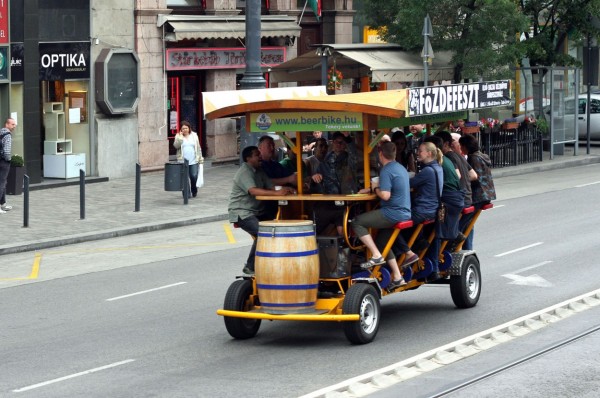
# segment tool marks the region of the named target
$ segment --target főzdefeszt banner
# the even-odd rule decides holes
[[[509,80],[499,81],[470,83],[450,85],[422,87],[423,88],[409,88],[408,103],[408,116],[412,116],[469,110],[497,106],[509,105],[511,102],[511,86]]]

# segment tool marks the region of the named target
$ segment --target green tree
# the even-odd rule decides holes
[[[365,0],[363,15],[365,23],[377,29],[386,41],[399,44],[408,51],[420,52],[423,46],[422,26],[424,18],[428,13],[431,18],[434,36],[430,39],[434,52],[449,51],[453,53],[454,81],[458,82],[465,78],[496,78],[510,76],[509,66],[517,64],[523,55],[525,48],[519,44],[519,33],[527,29],[529,19],[519,11],[519,6],[515,0]]]
[[[523,13],[528,16],[530,29],[524,31],[523,35],[525,39],[522,44],[524,48],[525,55],[529,58],[531,66],[549,66],[553,65],[566,66],[580,65],[579,61],[565,52],[565,42],[569,41],[571,46],[581,45],[585,36],[589,33],[593,37],[598,37],[600,33],[596,17],[600,16],[600,0],[520,0],[519,5]]]
[[[365,0],[362,15],[364,22],[380,30],[380,34],[389,42],[399,44],[409,51],[420,51],[423,45],[422,26],[425,15],[430,14],[434,33],[432,44],[434,51],[453,51],[454,80],[459,82],[463,78],[492,78],[510,76],[508,66],[519,64],[522,57],[528,57],[532,66],[565,66],[580,65],[579,61],[563,51],[567,38],[571,46],[581,45],[585,36],[589,34],[596,38],[600,37],[600,0],[383,0]]]

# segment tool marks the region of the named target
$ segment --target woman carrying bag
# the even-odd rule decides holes
[[[196,197],[198,189],[197,182],[199,179],[199,170],[203,163],[203,158],[197,133],[192,131],[190,123],[186,121],[182,121],[179,133],[176,134],[173,145],[177,150],[177,161],[180,163],[184,163],[184,159],[188,161],[191,195],[192,197]]]

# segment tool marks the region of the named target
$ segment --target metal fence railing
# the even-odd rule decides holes
[[[492,130],[488,132],[482,131],[480,135],[481,145],[482,151],[488,154],[492,162],[492,167],[498,168],[542,161],[542,135],[535,126],[520,125],[517,129],[498,130],[496,131]]]

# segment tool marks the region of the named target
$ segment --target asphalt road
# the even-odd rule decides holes
[[[76,245],[48,251],[2,256],[0,288],[0,396],[70,397],[85,396],[96,397],[166,396],[171,397],[295,397],[405,359],[600,287],[597,275],[598,261],[597,226],[600,216],[594,199],[600,194],[599,165],[498,179],[496,208],[485,213],[477,224],[475,242],[484,275],[482,297],[477,307],[467,310],[455,310],[447,286],[426,286],[415,291],[386,297],[382,303],[383,317],[376,341],[364,346],[349,346],[339,325],[329,323],[287,322],[264,322],[256,338],[245,341],[231,340],[215,310],[222,306],[225,291],[240,269],[247,252],[249,240],[242,231],[228,231],[221,222]]]

